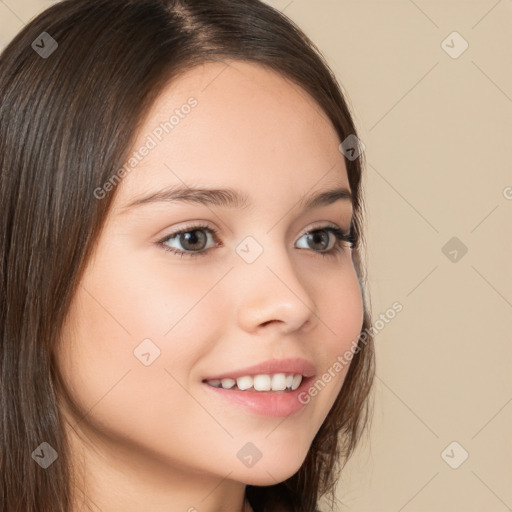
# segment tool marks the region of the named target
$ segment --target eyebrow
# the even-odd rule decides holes
[[[240,190],[231,188],[224,188],[220,189],[216,188],[173,186],[135,199],[121,209],[121,213],[138,206],[152,203],[169,202],[171,203],[178,202],[198,204],[209,206],[228,207],[236,209],[242,209],[248,207],[250,204],[249,196]],[[329,205],[339,200],[348,200],[352,203],[352,193],[346,188],[337,188],[333,189],[320,191],[308,196],[307,194],[303,195],[297,204],[303,209],[308,210]]]

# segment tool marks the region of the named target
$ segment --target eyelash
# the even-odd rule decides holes
[[[169,240],[177,237],[182,234],[202,230],[209,231],[217,240],[218,230],[207,225],[201,224],[200,225],[188,226],[161,239],[157,243],[165,250],[181,257],[188,257],[205,256],[210,253],[210,249],[198,251],[184,251],[176,249],[165,244]],[[353,247],[356,241],[352,229],[349,233],[345,233],[337,227],[331,226],[323,226],[305,232],[301,236],[314,233],[318,231],[326,231],[335,235],[337,240],[333,248],[328,251],[321,252],[317,251],[313,251],[324,257],[336,257],[343,249],[343,244],[348,243],[349,247]]]

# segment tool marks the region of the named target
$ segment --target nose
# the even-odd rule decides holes
[[[283,335],[300,330],[304,332],[313,329],[318,320],[317,306],[305,279],[299,276],[287,252],[283,249],[271,251],[267,249],[256,261],[250,264],[241,261],[235,273],[239,282],[236,286],[238,291],[238,319],[239,327],[247,332],[254,334],[265,331],[274,330]]]

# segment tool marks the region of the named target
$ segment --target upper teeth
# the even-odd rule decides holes
[[[237,386],[239,390],[247,390],[253,387],[255,391],[281,391],[287,389],[296,390],[300,385],[302,381],[302,374],[295,374],[297,375],[289,374],[279,373],[270,375],[266,374],[262,374],[253,376],[243,376],[236,379],[228,378],[220,380],[208,380],[207,383],[212,386],[217,387],[221,387],[225,389],[230,389]]]

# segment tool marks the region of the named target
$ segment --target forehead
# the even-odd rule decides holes
[[[126,160],[126,171],[118,194],[121,201],[128,200],[142,191],[154,191],[169,185],[197,185],[241,188],[251,195],[279,196],[279,191],[302,196],[308,189],[332,186],[349,188],[344,159],[338,148],[340,140],[325,112],[304,90],[278,73],[258,64],[236,61],[228,61],[204,64],[188,70],[170,82],[161,92],[138,129],[134,144]]]

